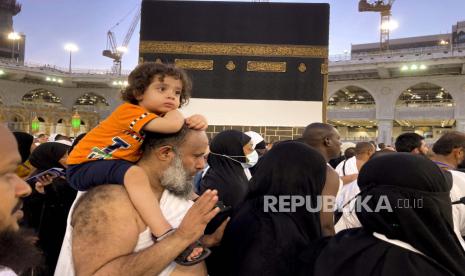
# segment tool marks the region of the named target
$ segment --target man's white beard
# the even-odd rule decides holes
[[[170,165],[165,171],[162,175],[160,182],[161,186],[163,187],[177,196],[187,199],[193,190],[193,177],[188,174],[183,165],[180,156],[176,155]]]

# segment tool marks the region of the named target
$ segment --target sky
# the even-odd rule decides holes
[[[14,17],[14,30],[26,34],[26,62],[48,64],[64,67],[68,67],[69,55],[63,48],[66,43],[72,42],[78,45],[79,51],[73,54],[73,68],[100,69],[111,69],[112,60],[101,55],[102,51],[107,47],[107,31],[117,23],[122,22],[113,29],[115,33],[118,44],[121,44],[130,24],[140,0],[18,0],[22,5],[22,12]],[[391,39],[405,37],[449,33],[453,25],[460,21],[465,20],[465,0],[398,0],[393,3],[392,16],[399,24],[399,28],[391,32]],[[330,55],[343,54],[345,50],[350,50],[351,44],[374,42],[379,42],[379,25],[380,17],[379,13],[366,12],[362,13],[358,12],[358,0],[295,0],[291,1],[282,0],[269,2],[330,3],[330,32],[329,45]],[[139,24],[131,40],[128,53],[123,57],[122,66],[124,70],[131,70],[137,63],[139,36]]]

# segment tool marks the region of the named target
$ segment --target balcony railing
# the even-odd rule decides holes
[[[445,119],[454,118],[454,113],[455,107],[452,103],[450,106],[442,105],[432,105],[434,104],[429,105],[425,104],[421,105],[419,104],[415,106],[407,105],[409,106],[403,105],[395,107],[395,119],[422,119],[426,117],[433,119]]]
[[[350,64],[369,63],[382,60],[386,61],[400,59],[404,60],[413,59],[421,59],[421,57],[426,57],[431,58],[431,56],[438,57],[465,57],[465,45],[456,45],[453,47],[449,46],[439,46],[425,47],[401,49],[394,50],[360,53],[331,55],[329,58],[330,62],[330,66],[340,64]]]
[[[335,105],[328,105],[327,108],[329,110],[352,110],[369,109],[374,109],[376,108],[375,104],[349,104],[345,105],[337,104]]]
[[[18,68],[36,71],[38,72],[42,72],[44,71],[52,73],[64,74],[69,75],[68,68],[47,64],[35,62],[30,61],[21,63],[22,62],[17,62],[11,59],[4,58],[0,58],[0,67],[13,68]],[[74,68],[73,67],[71,75],[109,75],[113,76],[117,75],[110,70],[102,69]],[[128,76],[131,70],[122,70],[121,75],[124,76]]]

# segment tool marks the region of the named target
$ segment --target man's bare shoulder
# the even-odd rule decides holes
[[[103,185],[94,188],[89,191],[79,199],[73,212],[71,224],[73,226],[72,235],[72,253],[76,275],[93,275],[99,268],[117,258],[131,253],[136,246],[139,235],[142,231],[141,220],[131,202],[123,185]]]
[[[72,217],[71,223],[77,235],[82,231],[89,234],[96,230],[98,226],[103,224],[106,225],[110,224],[118,217],[125,217],[137,216],[136,212],[123,185],[102,185],[93,188],[83,195],[78,201],[75,206]]]
[[[339,177],[339,175],[336,170],[329,165],[327,165],[327,169],[326,171],[327,179],[329,176],[332,180],[340,178]]]

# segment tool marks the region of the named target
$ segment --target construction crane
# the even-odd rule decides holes
[[[393,4],[395,0],[388,0],[385,4],[384,0],[377,0],[373,2],[375,3],[370,3],[366,0],[360,0],[358,8],[359,12],[379,12],[381,16],[380,37],[380,50],[382,51],[389,50],[389,34],[391,10]]]
[[[128,14],[110,29],[107,33],[107,45],[105,50],[103,50],[102,55],[109,58],[113,59],[112,73],[119,75],[121,75],[121,65],[122,57],[127,50],[127,47],[133,34],[136,27],[140,19],[141,13],[140,6],[139,6],[132,20],[128,30],[121,45],[118,46],[115,35],[113,29],[119,25],[129,14]]]

